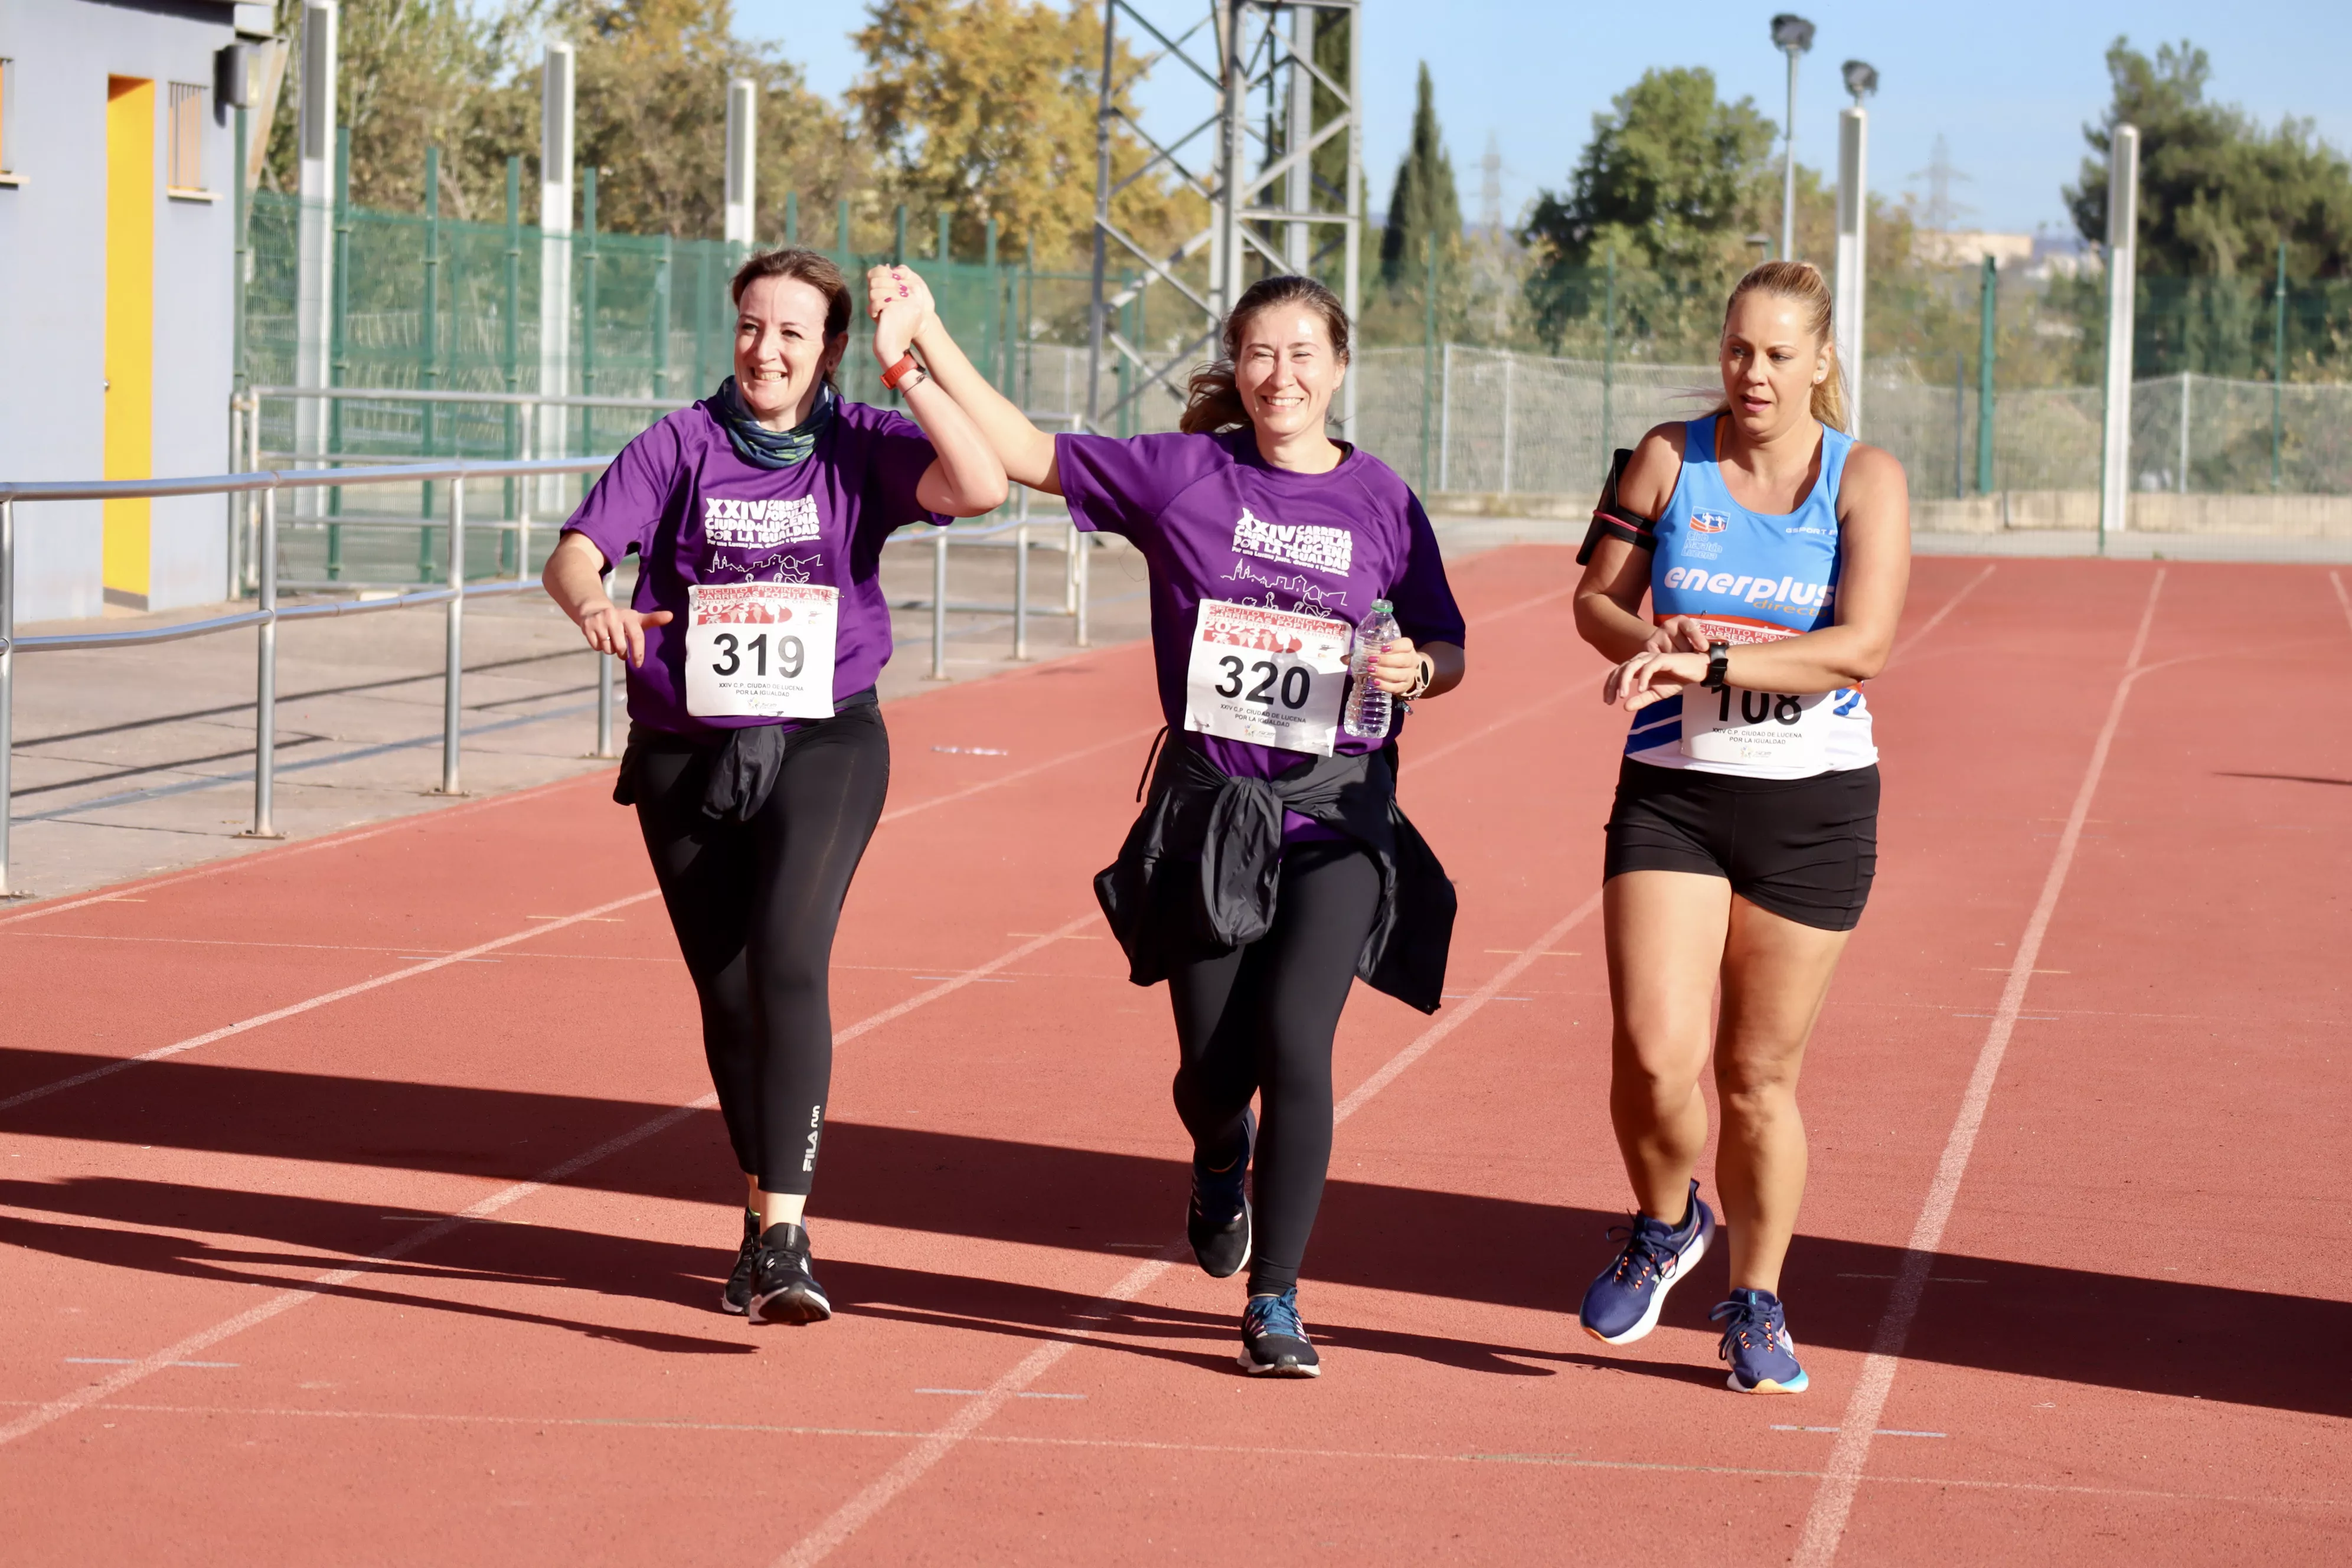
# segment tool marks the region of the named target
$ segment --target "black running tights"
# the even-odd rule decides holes
[[[653,745],[630,761],[641,828],[679,944],[698,994],[706,1055],[736,1158],[764,1192],[805,1195],[811,1191],[833,1064],[827,971],[837,921],[850,882],[882,811],[889,768],[887,735],[878,708],[865,703],[791,737],[772,794],[749,823],[721,824],[702,812],[710,752]]]
[[[1296,1284],[1325,1184],[1333,1136],[1332,1052],[1335,1033],[1378,902],[1381,880],[1375,861],[1353,842],[1309,841],[1285,847],[1274,927],[1253,944],[1178,968],[1169,981],[1181,1058],[1173,1086],[1177,1110],[1202,1156],[1213,1165],[1239,1148],[1243,1117],[1254,1092],[1261,1095],[1261,1121],[1254,1163],[1255,1221],[1249,1292],[1280,1294]]]

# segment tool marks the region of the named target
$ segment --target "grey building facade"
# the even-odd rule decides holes
[[[220,101],[226,50],[237,44],[239,25],[266,35],[271,8],[205,0],[12,0],[0,10],[0,474],[19,480],[173,476],[219,472],[228,467],[228,407],[233,374],[234,160],[231,110]],[[227,591],[227,506],[218,496],[130,502],[19,504],[16,616],[22,621],[99,615],[107,604],[149,610],[221,600]]]

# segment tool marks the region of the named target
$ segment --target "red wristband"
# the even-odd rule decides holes
[[[921,372],[922,368],[910,351],[905,353],[882,373],[882,382],[887,389],[896,392],[906,379]]]

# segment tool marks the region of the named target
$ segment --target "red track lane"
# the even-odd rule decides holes
[[[862,869],[835,958],[836,1118],[811,1221],[841,1318],[811,1331],[752,1330],[710,1308],[732,1237],[728,1157],[695,1045],[690,994],[656,900],[532,933],[650,886],[631,823],[594,778],[120,889],[122,899],[0,921],[0,1101],[361,983],[375,987],[0,1111],[0,1308],[12,1324],[0,1414],[0,1493],[22,1561],[666,1561],[715,1551],[794,1562],[1133,1561],[1251,1550],[1305,1561],[1727,1561],[2011,1559],[2021,1542],[2062,1561],[2335,1561],[2352,1518],[2352,1307],[2336,1207],[2347,1092],[2340,955],[2352,772],[2343,665],[2352,629],[2325,569],[1923,560],[1897,663],[1873,690],[1888,763],[1880,880],[1807,1065],[1814,1181],[1785,1288],[1814,1391],[1776,1401],[1727,1394],[1704,1315],[1724,1283],[1711,1261],[1639,1346],[1599,1347],[1568,1316],[1625,1197],[1605,1113],[1607,997],[1591,898],[1621,725],[1566,626],[1564,554],[1525,548],[1465,564],[1475,679],[1412,721],[1404,798],[1462,887],[1451,1004],[1434,1021],[1362,991],[1341,1026],[1336,1071],[1349,1108],[1302,1297],[1330,1369],[1320,1384],[1264,1386],[1232,1370],[1237,1286],[1147,1263],[1178,1237],[1183,1178],[1164,997],[1128,986],[1086,885],[1123,831],[1152,720],[1143,649],[1118,648],[893,704],[893,815]],[[2160,570],[2147,639],[1935,1258],[1868,1445],[1827,1432],[1847,1413]]]

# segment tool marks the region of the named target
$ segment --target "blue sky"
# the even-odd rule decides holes
[[[1952,165],[1970,177],[1953,193],[1974,210],[1963,222],[2008,231],[2068,227],[2059,187],[2074,178],[2085,151],[2080,127],[2100,115],[2108,95],[2103,52],[2119,33],[2145,50],[2187,36],[2213,58],[2212,94],[2273,123],[2284,113],[2310,118],[2337,148],[2352,144],[2352,98],[2346,92],[2344,62],[2352,56],[2352,6],[2284,0],[2217,7],[2206,0],[1977,0],[1971,6],[1798,2],[1796,8],[1818,25],[1814,49],[1801,65],[1797,125],[1798,159],[1820,167],[1832,162],[1842,60],[1859,57],[1878,68],[1883,86],[1872,107],[1871,188],[1888,198],[1918,191],[1938,132],[1947,138]],[[1416,66],[1425,58],[1433,70],[1441,121],[1467,216],[1476,217],[1480,159],[1491,132],[1500,141],[1504,217],[1514,218],[1539,188],[1563,185],[1599,110],[1650,66],[1708,66],[1727,96],[1750,95],[1777,121],[1785,95],[1784,67],[1767,33],[1774,5],[1684,0],[1654,7],[1550,0],[1371,0],[1365,17],[1366,149],[1373,201],[1382,207],[1409,131]],[[778,41],[819,91],[838,95],[862,64],[848,38],[864,12],[853,0],[736,0],[741,31]],[[1147,16],[1185,26],[1205,12],[1206,0],[1139,0]],[[1172,115],[1179,89],[1161,89]]]

